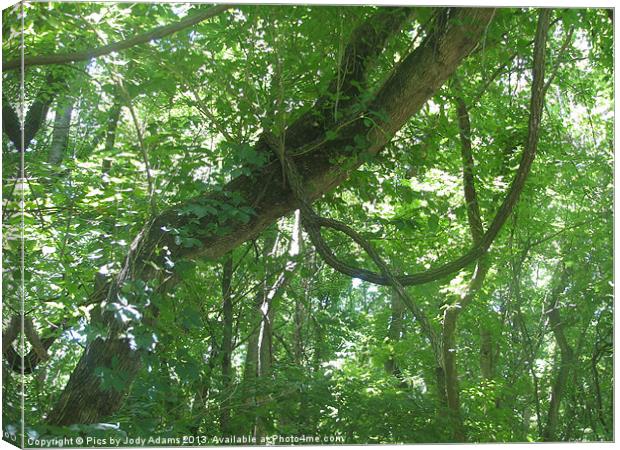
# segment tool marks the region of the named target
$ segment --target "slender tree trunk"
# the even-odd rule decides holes
[[[610,434],[608,425],[604,415],[604,411],[599,377],[598,367],[598,363],[600,359],[603,354],[602,350],[597,346],[592,356],[590,361],[596,397],[596,407],[598,419],[602,426],[605,434],[605,439],[607,439]]]
[[[317,269],[313,269],[312,275],[303,278],[301,281],[303,288],[303,299],[296,295],[295,302],[294,325],[294,360],[296,365],[301,368],[305,365],[306,348],[304,330],[309,319],[308,314],[308,308],[311,304],[311,290],[314,283],[314,277],[317,273]],[[315,268],[314,261],[314,254],[310,256],[308,266]],[[300,227],[298,240],[302,246],[303,240]]]
[[[268,270],[274,266],[269,260],[275,256],[278,240],[275,233],[268,233],[263,244],[263,264],[266,273],[261,287],[255,297],[252,315],[253,319],[251,326],[252,331],[247,344],[243,383],[249,391],[246,395],[246,408],[248,415],[247,420],[251,427],[250,432],[259,444],[262,433],[263,424],[259,414],[257,414],[260,383],[265,361],[260,360],[266,356],[263,349],[265,328],[271,325],[264,322],[268,321],[269,305],[269,295],[271,287],[267,280]]]
[[[106,126],[105,137],[105,146],[104,150],[108,152],[112,151],[114,148],[116,139],[119,120],[120,120],[121,106],[120,100],[116,99],[115,100],[110,110]]]
[[[312,358],[312,365],[314,373],[318,373],[321,367],[323,360],[323,337],[324,335],[323,331],[322,326],[316,318],[312,317],[314,341],[314,346]]]
[[[307,344],[306,340],[310,338],[305,334],[312,319],[309,315],[309,307],[311,304],[311,290],[314,284],[314,277],[318,270],[313,261],[314,255],[311,255],[309,265],[312,269],[312,273],[300,280],[303,287],[303,298],[296,297],[295,302],[294,327],[294,348],[293,350],[294,362],[300,373],[306,373],[308,364],[306,350],[307,352]],[[301,386],[295,392],[292,401],[299,407],[296,417],[280,417],[280,422],[284,424],[292,421],[296,423],[298,432],[300,434],[310,433],[312,424],[309,419],[308,397]],[[300,242],[302,242],[300,235]]]
[[[118,125],[119,124],[122,107],[118,93],[113,100],[112,104],[109,109],[107,118],[105,122],[96,132],[89,146],[92,150],[96,149],[100,142],[104,139],[104,152],[111,152],[114,148],[116,140]]]
[[[59,165],[64,158],[68,144],[71,120],[73,110],[74,98],[66,98],[59,102],[55,114],[55,118],[53,128],[52,140],[48,154],[48,163],[55,166]]]
[[[495,378],[495,372],[496,360],[499,353],[499,343],[496,343],[493,339],[493,334],[490,328],[486,325],[482,325],[479,330],[480,330],[480,370],[483,381],[490,382]],[[500,397],[496,392],[494,404],[494,408],[499,408],[501,401]],[[484,407],[485,412],[489,410],[488,406]]]
[[[268,297],[261,307],[262,314],[257,343],[258,349],[258,365],[257,369],[258,391],[256,397],[256,404],[260,412],[255,416],[254,436],[257,443],[261,443],[262,439],[266,435],[268,424],[266,414],[269,402],[269,393],[265,392],[263,382],[267,380],[271,377],[271,373],[273,360],[273,323],[275,315],[275,305],[272,304],[273,297]]]
[[[305,308],[304,303],[299,298],[295,298],[294,325],[294,361],[297,366],[301,367],[303,363],[304,347],[304,340],[303,331],[305,320]],[[306,287],[304,290],[304,294],[307,300],[307,288],[309,283],[305,283]]]
[[[553,332],[558,350],[556,354],[557,367],[555,378],[553,382],[546,425],[543,434],[543,441],[556,441],[558,438],[558,427],[560,406],[564,396],[568,379],[573,362],[574,351],[567,341],[565,334],[565,327],[560,315],[558,301],[560,296],[566,285],[568,275],[566,269],[562,269],[556,286],[551,296],[550,304],[547,309],[547,313],[550,325]]]
[[[458,382],[458,373],[456,359],[457,355],[456,334],[456,326],[458,317],[460,313],[473,299],[482,287],[485,278],[490,266],[487,256],[483,256],[479,261],[474,274],[467,288],[466,294],[456,303],[445,308],[442,325],[441,346],[443,367],[445,378],[445,386],[449,420],[452,426],[452,433],[454,441],[458,442],[462,442],[466,440],[466,436],[460,409],[460,402]]]
[[[263,288],[256,299],[256,309],[257,323],[249,340],[246,358],[245,381],[250,383],[250,387],[256,392],[249,398],[251,406],[255,409],[264,410],[264,406],[268,401],[268,397],[262,390],[261,381],[270,376],[273,358],[273,323],[275,316],[275,301],[283,292],[299,264],[298,259],[300,249],[301,223],[299,210],[295,214],[295,219],[287,260],[282,271],[277,275],[274,283],[263,282]],[[254,418],[253,434],[258,444],[265,434],[266,428],[264,413],[257,413]],[[265,249],[269,253],[264,253],[265,267],[274,267],[273,263],[267,262],[274,259],[277,250],[279,239],[269,240],[265,243]]]
[[[215,341],[215,337],[211,335],[211,349],[208,356],[205,373],[199,377],[195,384],[195,393],[192,405],[191,412],[192,423],[189,427],[190,432],[194,434],[199,434],[207,412],[208,405],[207,405],[210,395],[212,383],[212,374],[219,358],[220,349]]]
[[[393,347],[396,343],[400,341],[403,333],[405,306],[398,293],[393,290],[391,297],[391,313],[387,336],[388,344]],[[402,374],[395,357],[393,348],[391,349],[390,355],[384,364],[384,368],[387,373],[397,378],[401,383],[401,387],[405,387],[407,386],[402,379]]]
[[[559,364],[553,384],[551,398],[549,405],[548,416],[546,426],[543,435],[543,441],[558,441],[558,433],[559,414],[560,406],[564,396],[566,389],[567,382],[573,361],[572,357],[572,353],[561,352],[558,359]]]
[[[494,346],[491,331],[485,327],[480,327],[480,366],[482,378],[486,380],[492,380],[494,376]]]
[[[458,311],[457,307],[448,306],[445,310],[443,318],[442,331],[442,339],[443,365],[445,380],[446,397],[448,412],[448,417],[452,431],[453,440],[457,442],[465,442],[465,433],[462,419],[460,411],[460,403],[458,381],[458,375],[456,363],[456,340],[455,336]]]
[[[526,249],[517,260],[513,260],[511,264],[512,275],[511,286],[511,292],[515,300],[514,308],[515,310],[515,324],[519,329],[520,336],[524,346],[526,364],[532,381],[533,393],[536,417],[536,425],[539,437],[543,436],[543,421],[540,397],[539,381],[535,368],[536,351],[524,317],[521,308],[524,302],[521,291],[521,276],[523,264],[527,255]]]
[[[456,360],[457,351],[456,346],[456,324],[460,311],[468,305],[481,287],[488,270],[485,253],[479,258],[475,273],[464,296],[453,303],[445,306],[441,331],[441,359],[448,419],[452,434],[452,439],[456,442],[464,442],[466,438],[463,421],[461,417],[457,367]],[[480,243],[484,232],[474,181],[474,163],[471,140],[471,126],[468,108],[465,102],[460,95],[456,95],[455,99],[461,149],[463,186],[470,233],[474,244]],[[459,80],[455,77],[455,87],[460,90]]]
[[[230,432],[230,409],[225,400],[230,394],[230,388],[232,384],[232,369],[231,360],[233,344],[233,310],[231,286],[233,271],[233,261],[232,254],[228,253],[223,264],[222,283],[223,313],[223,320],[222,355],[221,363],[222,375],[222,390],[224,397],[220,402],[220,431],[222,436],[227,436]]]

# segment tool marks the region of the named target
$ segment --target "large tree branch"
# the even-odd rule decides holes
[[[344,50],[342,60],[336,74],[326,93],[317,99],[314,105],[286,129],[286,147],[289,153],[305,153],[307,149],[318,150],[325,141],[326,130],[333,127],[340,128],[337,124],[347,113],[351,106],[360,104],[359,94],[361,89],[367,88],[367,82],[368,74],[384,47],[388,39],[401,29],[402,25],[414,15],[415,9],[411,8],[401,7],[397,8],[381,8],[373,15],[371,20],[367,20],[359,25],[353,32]],[[257,144],[257,148],[265,151],[271,155],[268,143],[268,136],[263,136]],[[292,148],[299,151],[292,152]]]
[[[23,63],[24,67],[39,65],[66,64],[67,63],[87,60],[122,50],[173,34],[181,30],[192,26],[218,14],[230,8],[230,5],[217,5],[205,10],[185,18],[175,23],[158,27],[137,36],[100,47],[72,53],[49,55],[29,56],[24,58]],[[18,58],[3,63],[2,71],[7,71],[19,69],[22,63],[22,59]]]
[[[368,110],[383,112],[383,120],[375,119],[377,126],[370,130],[364,125],[362,120],[357,120],[339,128],[338,136],[332,140],[323,140],[315,145],[312,151],[296,152],[294,142],[307,142],[308,128],[303,127],[304,117],[289,127],[286,134],[287,154],[298,154],[293,159],[303,178],[309,200],[315,200],[341,183],[370,155],[376,154],[388,143],[392,136],[413,114],[417,113],[424,104],[453,72],[461,61],[474,48],[493,15],[493,9],[459,9],[453,12],[454,20],[449,22],[445,28],[433,34],[399,65],[390,78],[379,90]],[[191,203],[212,200],[224,201],[235,192],[239,193],[255,211],[255,216],[246,224],[230,223],[230,233],[220,236],[206,236],[201,239],[203,246],[185,249],[179,248],[173,242],[173,236],[160,236],[177,248],[180,256],[218,258],[233,248],[257,235],[278,218],[298,208],[293,195],[283,182],[278,162],[274,161],[249,176],[240,176],[223,188],[223,193],[207,195],[187,202]],[[170,223],[182,227],[187,220],[181,217],[177,208],[163,213],[155,222],[158,229]],[[366,156],[353,153],[344,149],[355,147],[354,138],[365,135],[367,141]],[[212,215],[200,219],[200,227],[204,228],[216,218]]]

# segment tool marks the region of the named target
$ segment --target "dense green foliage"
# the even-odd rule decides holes
[[[25,68],[25,110],[50,98],[40,127],[23,154],[11,143],[4,107],[19,105],[19,71],[3,72],[4,330],[18,313],[23,275],[25,311],[41,338],[51,338],[49,357],[24,376],[26,439],[74,436],[169,438],[173,444],[213,444],[229,436],[318,436],[344,443],[448,442],[463,438],[469,441],[613,440],[613,287],[612,283],[613,133],[612,22],[604,9],[553,10],[546,48],[546,93],[537,155],[519,201],[488,252],[489,271],[480,290],[458,316],[456,342],[460,422],[454,423],[439,392],[437,361],[430,340],[390,286],[378,286],[341,274],[324,263],[293,213],[275,219],[251,239],[240,239],[223,258],[192,257],[210,236],[228,236],[259,219],[262,212],[223,186],[242,175],[249,179],[277,159],[257,144],[266,129],[279,136],[323,95],[333,112],[350,99],[333,95],[332,80],[343,83],[342,60],[355,28],[376,14],[376,7],[243,6],[233,8],[168,36],[85,61]],[[528,137],[534,42],[538,10],[499,8],[477,47],[381,151],[313,205],[318,214],[345,222],[370,242],[398,274],[412,274],[455,259],[472,246],[455,98],[465,101],[471,125],[474,182],[483,225],[488,228],[513,179]],[[70,53],[121,41],[210,6],[186,4],[26,3],[23,34],[27,56]],[[58,426],[47,421],[85,348],[97,339],[111,339],[106,313],[122,325],[122,337],[143,361],[135,377],[114,354],[94,370],[102,392],[123,392],[123,405],[91,423]],[[156,280],[131,279],[105,301],[98,295],[123,268],[132,242],[152,217],[171,208],[185,221],[171,232],[184,257],[147,261],[161,277]],[[372,96],[390,74],[450,14],[430,8],[419,8],[391,35],[360,88],[359,103]],[[466,293],[474,264],[436,281],[406,288],[411,298],[441,334],[445,308]],[[20,427],[20,364],[12,365],[4,352],[3,429],[14,435]],[[344,235],[326,229],[323,236],[340,259],[373,269],[373,261]],[[6,61],[19,57],[20,9],[4,10],[3,50]],[[385,113],[371,110],[364,116],[369,130]],[[325,132],[326,141],[341,139],[335,127]],[[367,136],[358,134],[354,146],[365,148]],[[18,180],[21,155],[25,161],[25,180]],[[69,108],[64,136],[60,120]],[[205,440],[178,442],[185,435]],[[25,271],[19,271],[23,248]],[[23,220],[23,247],[18,234]],[[342,165],[350,154],[343,148]]]

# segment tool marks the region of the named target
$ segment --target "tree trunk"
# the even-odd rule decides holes
[[[222,436],[227,436],[230,432],[230,410],[229,406],[224,399],[230,395],[230,388],[232,384],[232,369],[231,360],[233,345],[233,310],[231,286],[233,271],[233,261],[232,254],[228,254],[223,264],[222,283],[223,313],[223,333],[221,349],[222,353],[222,359],[221,363],[222,373],[222,392],[225,398],[220,401],[220,431]]]
[[[297,366],[301,367],[303,363],[304,347],[304,341],[303,331],[305,319],[305,310],[304,303],[299,298],[295,298],[294,325],[294,361]],[[307,299],[307,289],[305,289],[305,294]]]
[[[558,301],[560,296],[566,285],[568,275],[566,269],[561,269],[562,271],[557,284],[551,296],[551,300],[547,310],[548,319],[555,338],[556,344],[559,350],[556,354],[556,360],[559,361],[552,389],[548,412],[547,421],[543,434],[543,441],[556,441],[558,438],[557,434],[558,428],[560,406],[564,396],[567,382],[573,362],[574,351],[568,343],[564,330],[564,324],[560,315]]]
[[[121,110],[121,104],[119,100],[115,99],[115,101],[112,106],[110,110],[108,120],[106,125],[105,138],[105,146],[104,150],[108,152],[112,151],[114,149],[118,126]]]
[[[80,423],[85,424],[94,423],[118,410],[122,404],[125,392],[111,387],[106,389],[102,385],[98,370],[106,368],[112,370],[127,382],[134,379],[140,368],[140,358],[137,352],[129,349],[130,345],[129,340],[111,336],[107,338],[98,337],[90,343],[78,365],[71,375],[68,385],[70,389],[64,391],[48,418],[48,423],[59,426]]]
[[[317,272],[316,268],[312,275],[301,280],[303,288],[303,299],[298,296],[295,299],[294,326],[294,346],[293,350],[294,354],[294,361],[297,366],[301,368],[304,364],[305,347],[304,342],[304,335],[303,331],[307,318],[307,313],[306,305],[310,305],[310,291],[313,284],[313,279]],[[303,240],[302,227],[300,226],[298,230],[297,239],[301,248],[299,250],[305,252],[305,248],[303,245]],[[314,267],[314,253],[309,258],[310,261],[309,266]],[[301,214],[298,210],[297,214]]]
[[[252,321],[251,327],[252,331],[247,344],[243,384],[249,391],[246,395],[245,409],[248,414],[247,421],[251,428],[249,432],[259,441],[264,429],[261,419],[257,410],[259,406],[258,402],[260,389],[259,382],[264,373],[265,358],[266,354],[263,348],[265,341],[265,333],[270,335],[269,310],[270,303],[269,296],[271,287],[267,279],[269,269],[273,268],[273,263],[269,261],[276,255],[278,240],[275,233],[267,233],[263,245],[263,252],[262,256],[265,272],[261,287],[257,293],[253,302]],[[244,429],[243,434],[248,432]],[[279,274],[276,279],[280,278]]]
[[[465,433],[462,419],[460,411],[460,405],[457,368],[456,363],[456,340],[455,336],[456,326],[456,322],[458,315],[458,307],[448,306],[444,312],[442,328],[442,340],[443,366],[445,378],[446,398],[448,411],[447,412],[452,434],[452,439],[456,442],[465,442]]]
[[[600,383],[599,379],[598,364],[600,359],[603,355],[603,350],[598,347],[598,342],[597,342],[590,361],[596,397],[596,410],[598,419],[604,430],[604,438],[607,439],[610,434],[608,425],[605,419]]]
[[[74,99],[72,98],[66,98],[63,100],[58,102],[57,108],[55,113],[55,117],[53,129],[52,140],[48,155],[48,163],[55,166],[59,165],[64,158],[68,143]]]
[[[403,331],[405,306],[400,297],[394,290],[391,296],[391,313],[387,336],[389,345],[391,346],[400,341]],[[387,373],[401,379],[401,372],[395,359],[393,348],[384,364],[384,368]]]
[[[446,385],[446,381],[445,372],[442,364],[440,365],[436,365],[435,370],[435,380],[438,400],[439,406],[439,411],[442,412],[447,406]]]
[[[295,300],[294,329],[294,347],[293,351],[294,363],[301,373],[307,373],[309,362],[307,359],[307,340],[311,338],[307,335],[309,323],[313,320],[310,316],[311,308],[311,290],[315,282],[315,277],[319,269],[315,264],[314,257],[317,255],[313,254],[307,258],[311,261],[305,266],[311,268],[311,273],[307,274],[301,281],[303,288],[303,298],[296,296]],[[313,425],[310,420],[310,411],[308,405],[308,396],[302,386],[299,386],[292,395],[290,402],[298,406],[296,414],[289,417],[279,417],[279,422],[285,426],[290,422],[294,422],[297,428],[299,434],[306,434],[311,432]],[[301,238],[301,227],[300,230],[300,242],[304,243]]]
[[[485,380],[492,380],[494,376],[494,346],[491,331],[485,327],[480,327],[480,367],[482,378]]]
[[[559,413],[560,405],[563,399],[566,389],[567,382],[573,361],[571,353],[560,352],[559,361],[559,366],[553,383],[551,399],[550,401],[546,426],[543,435],[543,440],[549,442],[557,441],[559,436],[557,436],[559,417]]]
[[[48,424],[60,426],[80,423],[85,424],[98,422],[104,417],[118,410],[122,404],[126,390],[141,368],[141,354],[144,350],[138,349],[124,333],[131,322],[122,321],[115,313],[115,309],[122,305],[118,299],[124,295],[122,289],[126,286],[131,289],[138,281],[147,280],[159,286],[150,292],[154,300],[166,301],[165,292],[179,281],[175,274],[157,267],[164,267],[167,248],[172,248],[174,241],[161,236],[162,217],[148,223],[132,243],[123,268],[113,281],[95,290],[92,302],[101,304],[100,313],[93,313],[93,320],[101,321],[101,326],[107,328],[107,334],[96,338],[88,344],[59,399],[47,419]],[[107,386],[101,381],[110,376],[121,376],[125,388],[118,390]],[[156,317],[156,306],[152,311]],[[155,260],[160,264],[151,264]]]
[[[278,273],[274,282],[270,284],[265,278],[263,288],[257,296],[255,305],[257,321],[248,343],[245,374],[244,382],[249,383],[254,393],[249,399],[251,407],[261,409],[268,401],[268,397],[262,390],[261,381],[270,376],[273,359],[273,323],[275,316],[275,300],[282,294],[292,277],[299,264],[298,258],[300,249],[301,227],[300,211],[296,211],[290,246],[288,250],[288,259],[285,263],[282,271]],[[279,243],[279,239],[270,239],[265,241],[264,256],[264,266],[269,269],[274,267],[274,263],[270,262],[275,258]],[[253,434],[258,444],[265,433],[266,427],[264,415],[259,411],[254,418]]]

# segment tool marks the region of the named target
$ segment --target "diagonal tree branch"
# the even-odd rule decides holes
[[[461,154],[463,166],[463,175],[464,195],[467,207],[467,212],[470,231],[474,244],[480,241],[484,233],[479,206],[476,193],[473,170],[474,164],[471,142],[471,126],[468,109],[466,103],[460,95],[456,95],[455,99],[461,144]]]
[[[39,65],[67,64],[66,63],[88,60],[111,53],[116,52],[157,39],[161,38],[192,26],[216,15],[230,8],[232,5],[217,5],[208,9],[187,17],[175,23],[158,27],[137,36],[100,47],[72,53],[49,55],[30,56],[24,58],[23,63],[24,67]],[[9,71],[19,69],[22,63],[21,59],[17,58],[3,63],[2,71]]]

